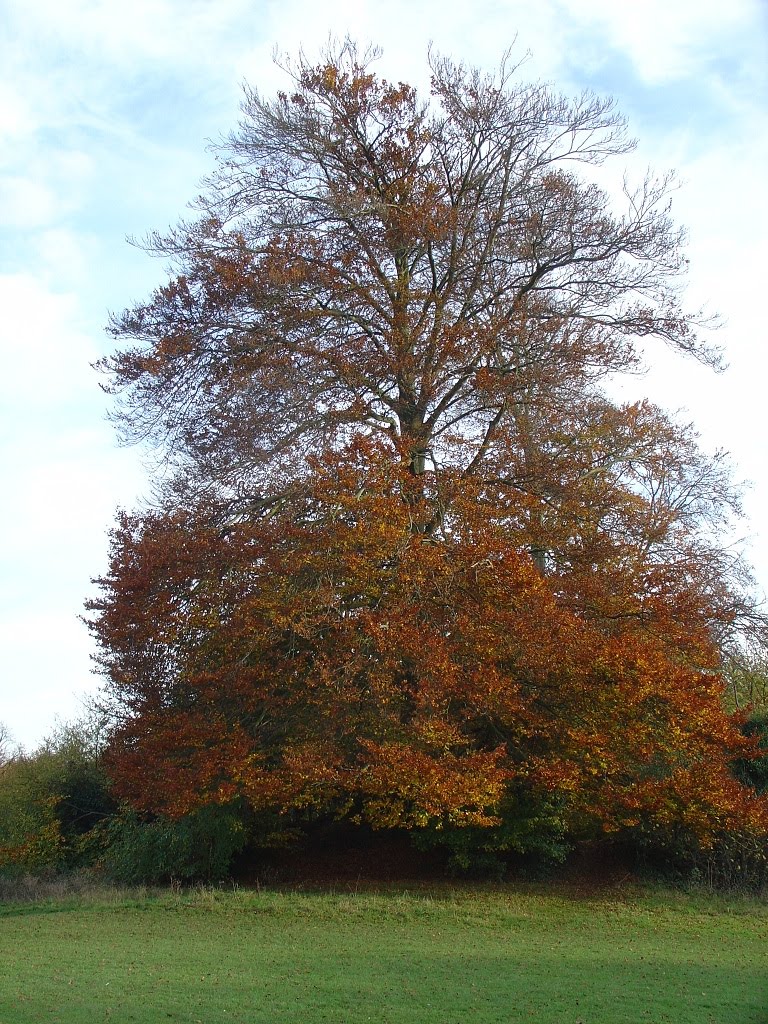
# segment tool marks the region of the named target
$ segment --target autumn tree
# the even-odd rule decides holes
[[[730,778],[727,763],[750,748],[722,707],[721,655],[741,629],[761,627],[740,561],[723,553],[719,533],[739,508],[723,456],[704,457],[693,432],[648,403],[616,405],[604,390],[610,374],[639,366],[638,342],[650,339],[715,364],[677,298],[685,265],[681,233],[669,219],[670,178],[625,187],[623,213],[590,178],[589,168],[632,149],[612,102],[587,94],[569,101],[542,85],[523,85],[507,63],[495,78],[433,56],[431,96],[376,76],[372,59],[347,41],[315,65],[303,57],[286,65],[291,87],[270,101],[247,89],[240,128],[224,142],[194,219],[147,245],[175,266],[169,283],[112,322],[121,348],[105,362],[124,437],[153,442],[167,462],[154,512],[121,518],[92,620],[117,720],[112,768],[120,791],[138,806],[177,815],[210,802],[246,801],[251,807],[318,807],[378,825],[492,826],[526,794],[555,800],[572,827],[633,828],[642,820],[685,823],[702,835],[737,819],[763,829],[765,808]]]

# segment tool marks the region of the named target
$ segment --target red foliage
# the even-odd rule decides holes
[[[505,530],[487,518],[473,494],[456,495],[443,537],[413,533],[413,507],[401,495],[414,479],[392,473],[392,455],[362,440],[341,466],[318,463],[311,500],[284,505],[277,515],[221,526],[209,510],[123,519],[115,533],[112,569],[92,610],[116,707],[125,716],[110,762],[119,794],[140,808],[179,815],[204,804],[242,797],[253,807],[330,809],[383,826],[419,827],[429,824],[492,824],[509,783],[562,794],[571,823],[613,830],[643,821],[682,821],[702,837],[727,824],[763,829],[768,823],[764,805],[729,777],[728,762],[751,748],[723,709],[721,679],[700,664],[703,654],[714,663],[703,618],[669,641],[668,624],[675,617],[656,596],[643,622],[629,615],[605,629],[574,609],[573,582],[540,575],[527,552],[514,549]]]

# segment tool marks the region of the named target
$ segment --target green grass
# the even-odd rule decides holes
[[[81,896],[0,908],[0,1024],[164,1022],[317,1024],[321,1022],[411,1024],[646,1024],[768,1024],[768,907],[755,901],[640,892],[579,899],[543,890],[498,889],[399,893],[323,894],[236,891],[136,896]]]

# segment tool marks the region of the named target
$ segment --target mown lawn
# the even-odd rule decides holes
[[[0,1024],[163,1022],[314,1024],[318,1022],[412,1024],[646,1024],[768,1024],[768,907],[755,901],[638,892],[578,899],[560,891],[503,889],[432,892],[329,894],[234,891],[135,897],[117,896],[0,907]]]

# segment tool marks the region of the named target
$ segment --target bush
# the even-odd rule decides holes
[[[446,868],[451,876],[497,881],[503,878],[510,863],[530,873],[540,874],[563,862],[571,849],[557,797],[533,797],[530,793],[519,791],[508,796],[499,811],[500,824],[489,827],[451,827],[444,824],[413,834],[413,841],[419,849],[441,848],[448,854]]]
[[[31,754],[19,752],[9,757],[0,767],[0,869],[7,873],[26,871],[40,872],[65,870],[87,864],[94,857],[94,848],[89,836],[96,826],[110,817],[117,809],[109,793],[109,784],[100,763],[100,730],[90,722],[63,727]]]
[[[638,827],[617,838],[618,845],[628,854],[634,857],[636,868],[642,873],[669,884],[686,887],[704,887],[711,890],[733,890],[753,893],[763,891],[768,885],[768,837],[745,830],[724,830],[705,842],[686,828],[674,827],[665,830]]]
[[[128,810],[111,821],[104,831],[105,848],[102,863],[107,874],[116,881],[128,884],[154,884],[176,880],[219,880],[229,873],[233,858],[246,844],[248,836],[239,807],[212,805],[176,820],[160,816],[147,820]]]
[[[712,889],[741,890],[752,892],[762,892],[768,885],[768,839],[746,834],[725,834],[709,849],[694,850],[689,858],[688,864],[687,881]]]

